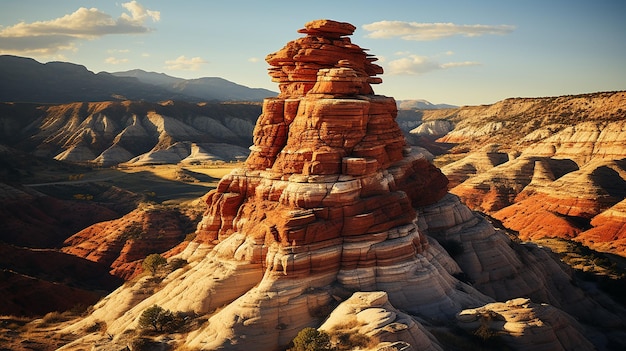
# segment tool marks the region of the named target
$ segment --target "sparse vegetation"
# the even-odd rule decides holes
[[[323,331],[319,331],[314,328],[309,327],[302,329],[292,341],[293,346],[287,350],[291,351],[330,351],[334,349],[331,346],[329,334]]]
[[[167,260],[162,256],[159,254],[155,253],[147,256],[142,263],[142,267],[146,270],[150,272],[154,278],[158,270],[161,266],[165,266],[167,264]]]
[[[144,330],[148,329],[154,332],[161,333],[165,332],[170,333],[179,331],[186,325],[189,320],[189,315],[182,312],[174,312],[165,309],[157,305],[153,305],[142,312],[142,313],[138,321],[139,328]]]
[[[189,263],[185,260],[180,258],[173,258],[168,262],[168,266],[170,270],[170,272],[172,272],[187,265]]]
[[[373,348],[380,342],[376,339],[360,333],[353,328],[358,324],[355,319],[354,323],[338,326],[332,331],[328,332],[309,327],[301,330],[292,342],[292,347],[287,351],[343,351]]]
[[[339,351],[346,351],[358,349],[366,349],[371,348],[378,344],[378,340],[372,338],[366,335],[356,332],[342,332],[331,332],[330,336],[332,344],[335,345],[334,350]]]

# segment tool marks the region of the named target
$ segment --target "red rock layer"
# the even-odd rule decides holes
[[[493,217],[501,221],[508,228],[518,231],[520,238],[524,240],[548,237],[573,238],[583,231],[585,225],[593,216],[599,212],[597,201],[589,199],[571,198],[559,198],[540,193],[529,197],[494,213]]]
[[[623,200],[614,206],[598,215],[593,218],[590,223],[593,228],[582,233],[575,239],[586,245],[597,250],[605,252],[614,253],[626,257],[626,200]]]
[[[364,49],[352,43],[346,35],[351,35],[356,28],[348,23],[325,20],[317,20],[306,23],[305,28],[298,31],[308,35],[290,42],[280,50],[267,56],[266,61],[273,67],[269,69],[269,74],[274,82],[278,83],[280,90],[279,98],[294,98],[304,96],[318,81],[317,76],[319,70],[335,66],[339,60],[348,60],[355,73],[363,84],[359,89],[358,94],[373,94],[370,83],[381,83],[380,78],[372,77],[383,72],[382,68],[374,63],[377,59],[365,53]],[[351,80],[348,84],[354,84]]]
[[[153,253],[163,253],[177,246],[186,237],[184,221],[178,211],[156,208],[154,209],[138,209],[118,219],[95,224],[77,233],[65,241],[61,251],[109,266],[112,274],[127,280],[132,278],[143,271],[141,264],[146,256]]]
[[[216,244],[235,232],[244,233],[258,243],[277,243],[283,246],[314,245],[318,247],[338,245],[336,240],[358,235],[379,233],[414,222],[415,214],[412,206],[435,202],[446,194],[447,178],[421,155],[411,153],[395,120],[397,110],[394,98],[374,95],[369,84],[378,81],[370,76],[383,72],[364,51],[342,36],[351,33],[351,25],[326,20],[309,22],[303,32],[308,36],[291,42],[278,52],[267,56],[267,60],[273,67],[269,73],[282,89],[278,98],[266,99],[254,132],[254,145],[243,169],[223,178],[216,189],[207,198],[208,209],[198,228],[197,240]],[[256,250],[253,262],[264,262],[264,252]],[[329,269],[335,269],[355,259],[343,257],[344,263],[336,262]],[[416,254],[426,242],[420,242],[410,251]],[[297,267],[276,268],[289,273]],[[306,271],[315,265],[309,262],[302,269]],[[365,265],[375,265],[377,261],[368,261]]]

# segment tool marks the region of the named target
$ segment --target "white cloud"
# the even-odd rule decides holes
[[[509,25],[484,25],[480,24],[470,25],[460,25],[452,23],[424,23],[396,21],[380,21],[363,25],[363,29],[369,32],[366,37],[373,38],[386,38],[399,37],[405,40],[423,41],[440,39],[457,35],[469,37],[474,37],[491,34],[504,35],[513,31],[516,27]]]
[[[480,65],[480,63],[471,61],[455,62],[441,63],[431,57],[415,55],[409,55],[409,56],[390,61],[387,66],[389,75],[418,75],[433,71],[447,69],[456,67],[473,66]]]
[[[259,58],[256,57],[252,57],[248,59],[248,63],[249,62],[255,63],[260,61]]]
[[[154,21],[160,21],[160,11],[153,11],[145,9],[142,5],[134,0],[128,3],[123,3],[122,6],[128,10],[131,15],[125,13],[121,15],[121,18],[129,21],[142,24],[146,19],[150,18]]]
[[[173,60],[169,60],[165,61],[165,68],[173,70],[189,70],[194,71],[199,70],[202,65],[208,63],[208,62],[199,57],[187,58],[184,56],[180,56]]]
[[[150,32],[149,28],[144,25],[149,18],[157,22],[160,18],[160,12],[147,10],[135,0],[121,5],[130,13],[124,13],[117,19],[95,8],[89,9],[82,7],[70,14],[54,19],[29,23],[21,22],[12,26],[5,27],[0,30],[0,53],[51,55],[59,51],[76,49],[76,41],[94,39],[105,35],[143,33]]]
[[[111,64],[117,65],[118,64],[125,63],[129,61],[128,59],[121,59],[114,57],[109,57],[105,59],[105,62]]]

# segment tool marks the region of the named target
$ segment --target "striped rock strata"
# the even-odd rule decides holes
[[[423,154],[407,147],[395,119],[397,111],[394,99],[373,94],[370,84],[380,82],[373,76],[381,71],[372,58],[346,38],[355,29],[351,24],[324,20],[308,22],[302,32],[308,36],[289,43],[280,51],[267,57],[272,78],[279,83],[281,94],[276,98],[266,100],[254,131],[254,144],[244,167],[229,173],[207,197],[208,208],[196,230],[197,237],[177,256],[190,262],[188,267],[168,274],[155,292],[146,288],[149,284],[147,277],[132,286],[120,288],[99,303],[89,317],[63,331],[75,332],[103,320],[114,343],[121,345],[129,330],[135,328],[142,312],[154,304],[173,311],[192,311],[209,319],[177,339],[189,349],[212,350],[283,350],[304,327],[334,328],[341,314],[360,323],[359,332],[378,337],[391,348],[408,350],[441,348],[417,320],[442,325],[451,322],[460,311],[493,302],[492,298],[454,277],[465,272],[487,291],[490,281],[496,281],[494,295],[514,296],[516,287],[507,285],[509,276],[524,284],[522,293],[538,291],[550,277],[539,271],[521,272],[522,263],[499,232],[447,194],[447,179]],[[469,231],[457,240],[477,240],[477,244],[467,243],[466,259],[454,261],[436,241],[427,239],[425,232],[450,236]],[[83,344],[100,342],[102,336],[91,334],[64,348],[77,349]]]
[[[395,99],[373,94],[370,84],[380,82],[373,75],[382,72],[371,57],[345,37],[355,29],[349,24],[323,20],[308,23],[303,31],[307,36],[288,44],[277,53],[268,55],[267,61],[273,66],[269,73],[282,89],[279,97],[266,100],[254,131],[254,144],[244,167],[223,178],[216,189],[207,196],[208,209],[198,227],[196,239],[179,256],[190,262],[190,270],[170,274],[164,282],[177,281],[148,297],[121,288],[101,302],[88,320],[105,320],[110,333],[117,335],[134,327],[142,311],[155,304],[174,311],[192,311],[205,314],[220,309],[210,317],[206,325],[190,334],[184,344],[197,349],[284,349],[302,327],[319,325],[326,314],[320,312],[359,291],[385,291],[394,307],[433,320],[448,320],[464,308],[481,305],[493,300],[455,278],[448,272],[460,270],[438,245],[431,246],[418,229],[415,207],[434,203],[447,193],[447,179],[424,155],[407,147],[395,119],[397,111]]]

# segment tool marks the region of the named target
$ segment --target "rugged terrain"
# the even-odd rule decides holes
[[[624,149],[624,92],[533,99],[508,99],[492,105],[439,110],[399,110],[394,98],[376,95],[372,86],[382,82],[375,58],[349,40],[353,25],[320,19],[306,24],[301,36],[267,58],[272,80],[279,84],[279,96],[265,99],[264,105],[124,102],[80,103],[58,105],[2,104],[3,142],[31,153],[23,154],[5,146],[1,149],[3,216],[14,230],[3,230],[3,292],[8,314],[43,316],[52,304],[68,313],[50,313],[30,323],[17,316],[0,318],[0,345],[9,349],[65,350],[170,349],[283,350],[307,328],[328,335],[332,343],[343,349],[389,350],[542,349],[559,350],[624,349],[626,310],[597,287],[619,278],[619,270],[603,271],[605,282],[584,281],[543,244],[551,247],[576,269],[594,252],[564,236],[605,252],[623,254],[625,178]],[[168,262],[152,274],[142,273],[141,260],[156,251]],[[229,174],[210,171],[216,160],[231,160],[247,156],[246,164],[233,164]],[[112,169],[93,169],[67,163],[120,166]],[[207,187],[216,187],[199,201],[193,200]],[[15,289],[28,289],[32,294],[16,295]],[[596,268],[587,272],[593,277],[602,271]]]
[[[577,284],[572,272],[548,250],[530,243],[521,243],[490,218],[471,210],[455,195],[448,192],[448,179],[431,162],[434,156],[424,148],[409,146],[396,119],[398,115],[395,99],[374,94],[372,85],[381,83],[375,58],[349,40],[353,25],[320,19],[306,24],[301,36],[267,58],[272,79],[279,84],[280,95],[266,100],[253,132],[253,144],[246,162],[221,179],[216,188],[205,197],[206,208],[192,240],[163,253],[168,259],[168,269],[132,279],[97,303],[84,317],[59,322],[45,331],[54,335],[55,346],[65,350],[143,348],[283,350],[306,328],[329,335],[332,342],[343,347],[369,349],[437,350],[479,348],[494,349],[623,349],[625,309],[591,285]],[[133,252],[115,243],[120,236],[96,242],[89,239],[114,221],[94,225],[66,241],[67,250],[91,259],[115,263],[97,248],[118,247],[105,252]],[[149,213],[118,219],[117,228],[140,226],[150,233]],[[425,146],[451,147],[452,139],[442,146],[428,134]],[[14,328],[31,334],[42,321]],[[171,234],[167,223],[161,239],[167,241]],[[498,148],[494,163],[506,161]],[[443,123],[454,128],[456,120]],[[163,214],[162,223],[172,222]]]
[[[445,145],[451,152],[439,159],[443,171],[451,181],[451,192],[460,196],[463,202],[472,208],[489,214],[502,222],[504,226],[518,232],[520,238],[525,240],[552,237],[575,240],[597,250],[626,256],[626,233],[624,203],[626,196],[626,92],[606,92],[582,95],[544,98],[508,99],[489,106],[475,106],[449,110],[423,111],[423,124],[414,129],[411,133]]]
[[[264,89],[246,87],[217,77],[208,77],[190,80],[139,70],[112,73],[104,72],[94,73],[81,65],[65,62],[55,62],[41,63],[29,58],[7,55],[0,55],[0,79],[3,83],[0,87],[0,101],[7,102],[50,103],[58,104],[62,103],[137,100],[156,102],[167,100],[180,100],[192,102],[209,101],[260,101],[264,98],[275,95],[275,92]]]
[[[142,164],[210,163],[216,161],[229,161],[247,157],[255,120],[260,113],[260,105],[253,103],[194,103],[166,101],[159,103],[124,101],[119,102],[77,103],[54,105],[0,103],[0,115],[2,138],[4,144],[38,156],[76,163],[82,163],[105,167],[126,163],[135,165]]]

